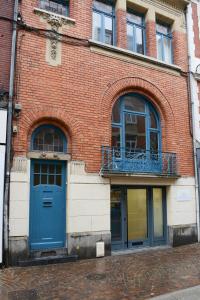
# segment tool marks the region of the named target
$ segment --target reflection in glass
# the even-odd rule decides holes
[[[154,112],[150,111],[150,119],[151,123],[150,124],[150,128],[156,129],[157,128],[157,124],[156,117]]]
[[[155,132],[151,132],[150,135],[150,150],[153,152],[157,153],[158,151],[158,133]]]
[[[129,189],[127,190],[128,220],[128,239],[129,241],[134,240],[143,240],[147,238],[147,206],[146,189]]]
[[[93,39],[97,41],[101,41],[101,15],[95,12],[93,12]]]
[[[163,54],[162,45],[162,39],[161,35],[157,35],[156,39],[157,37],[157,57],[159,60],[163,60],[163,56],[162,52]]]
[[[168,38],[163,38],[163,42],[164,54],[164,58],[165,62],[170,63],[171,63],[171,40]]]
[[[127,24],[127,49],[131,51],[134,51],[133,46],[134,45],[133,42],[134,41],[133,38],[133,27],[131,25]]]
[[[111,192],[111,235],[112,241],[119,241],[122,239],[121,224],[121,217],[122,219],[121,212],[121,191],[117,191],[113,190]]]
[[[132,95],[130,96],[126,96],[124,97],[125,109],[127,110],[139,112],[145,112],[145,105],[144,101],[143,101],[136,96]]]
[[[126,151],[133,151],[137,149],[138,150],[145,150],[146,148],[146,127],[145,116],[137,116],[132,114],[128,114],[127,112],[125,119],[125,135]]]
[[[112,38],[112,18],[105,16],[104,23],[105,21],[105,42],[106,44],[110,44],[111,45],[113,43]]]
[[[163,237],[163,212],[162,195],[162,189],[160,188],[154,188],[153,191],[153,205],[154,223],[154,236],[155,238],[159,238]]]
[[[112,115],[112,122],[115,123],[120,123],[120,101],[118,100],[115,104],[113,108]]]
[[[140,28],[136,27],[135,29],[136,41],[136,52],[142,54],[144,53],[143,44],[143,30]]]

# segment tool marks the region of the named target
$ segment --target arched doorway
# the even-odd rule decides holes
[[[66,234],[66,162],[57,159],[45,159],[46,154],[52,153],[52,157],[58,158],[59,154],[63,154],[67,152],[67,141],[65,136],[59,128],[49,125],[42,125],[33,132],[31,140],[31,152],[40,153],[43,159],[31,159],[31,166],[30,189],[30,219],[29,238],[30,250],[39,250],[53,248],[61,248],[65,246]]]

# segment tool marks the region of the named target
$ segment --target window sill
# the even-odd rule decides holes
[[[89,40],[89,42],[90,46],[94,46],[105,50],[110,51],[127,56],[138,60],[145,61],[145,62],[160,66],[161,67],[169,69],[176,71],[181,72],[181,68],[178,66],[173,64],[169,64],[159,60],[155,58],[140,54],[124,49],[114,46],[105,44],[103,43],[92,40]]]
[[[53,21],[53,18],[58,24],[59,22],[59,26],[70,24],[75,24],[75,20],[71,18],[67,17],[66,16],[55,13],[42,9],[38,8],[34,8],[34,13],[40,16],[48,22]]]

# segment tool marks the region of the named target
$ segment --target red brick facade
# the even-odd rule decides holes
[[[12,23],[7,20],[0,19],[0,91],[1,89],[7,91],[8,91],[9,86],[10,66],[11,51],[12,33]],[[0,17],[11,19],[13,18],[13,14],[14,0],[2,0],[0,6]]]
[[[119,96],[131,91],[136,91],[146,95],[160,113],[162,129],[162,151],[177,153],[179,171],[180,175],[194,176],[192,142],[190,133],[187,82],[187,77],[182,75],[179,71],[157,66],[153,63],[143,64],[138,60],[128,60],[125,55],[121,57],[113,56],[112,52],[97,53],[88,47],[70,45],[62,42],[62,64],[56,67],[51,66],[45,61],[46,43],[45,38],[24,30],[18,32],[17,78],[16,76],[17,99],[22,105],[23,109],[20,118],[16,120],[19,130],[14,139],[14,155],[26,155],[29,148],[30,137],[34,128],[42,123],[53,123],[62,128],[69,136],[72,159],[85,161],[87,171],[99,173],[101,164],[101,145],[111,145],[111,114],[113,105]],[[70,7],[70,17],[75,18],[75,25],[63,27],[62,32],[69,35],[86,39],[91,39],[92,25],[92,1],[75,0]],[[186,36],[182,33],[176,32],[174,36],[174,62],[181,67],[183,71],[187,70],[186,56],[187,50]],[[46,29],[46,23],[39,18],[33,11],[37,4],[36,0],[23,0],[21,6],[23,20],[29,25]],[[156,47],[155,24],[151,23],[147,27],[147,54],[156,58]],[[118,11],[116,18],[122,18],[122,23],[118,20],[119,34],[125,35],[125,17],[123,11]],[[122,48],[126,46],[126,37],[118,36],[117,40]]]

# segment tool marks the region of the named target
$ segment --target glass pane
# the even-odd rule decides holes
[[[93,39],[97,41],[101,41],[101,15],[95,12],[93,12]]]
[[[47,174],[45,175],[41,175],[41,184],[47,184]]]
[[[154,237],[157,238],[163,237],[164,232],[163,231],[163,212],[162,195],[162,189],[158,188],[154,188],[153,191],[153,204],[154,222]]]
[[[49,175],[49,184],[52,185],[55,183],[55,181],[54,183],[55,175]]]
[[[42,164],[41,167],[41,173],[46,173],[47,175],[48,171],[48,165],[44,164]]]
[[[134,49],[133,44],[133,26],[132,26],[128,24],[127,25],[127,49],[131,51],[135,50]]]
[[[165,25],[159,24],[157,22],[156,27],[156,31],[160,33],[162,33],[166,35],[169,34],[170,30],[170,27]]]
[[[112,14],[113,10],[113,7],[110,5],[108,5],[98,1],[93,1],[93,7],[98,10],[104,12]]]
[[[34,186],[35,186],[40,184],[40,174],[34,174]]]
[[[164,53],[165,62],[170,63],[172,62],[172,58],[171,47],[171,39],[163,37],[163,41]]]
[[[104,17],[105,27],[105,43],[107,44],[111,44],[109,45],[113,44],[112,37],[112,18],[106,16]]]
[[[134,240],[143,240],[147,238],[147,204],[146,193],[146,189],[129,189],[127,190],[128,220],[128,239],[129,241]]]
[[[120,128],[114,127],[112,127],[112,147],[120,148]]]
[[[150,134],[150,148],[152,152],[158,152],[158,133],[152,132]]]
[[[119,241],[122,239],[121,224],[121,200],[120,202],[121,195],[121,191],[111,191],[111,235],[112,241]]]
[[[62,135],[61,135],[53,128],[41,128],[39,132],[35,136],[33,142],[33,150],[41,151],[60,152],[64,152],[64,144]]]
[[[140,28],[136,27],[135,29],[136,39],[136,52],[142,54],[144,53],[143,40],[143,30]]]
[[[159,60],[163,60],[162,49],[162,39],[161,35],[156,34],[158,35],[156,36],[157,40],[157,57]]]
[[[133,114],[127,114],[129,113],[125,114],[125,139],[126,151],[142,150],[146,150],[146,126],[145,117],[143,116],[137,116]]]
[[[141,25],[143,24],[143,20],[142,16],[139,16],[132,13],[127,13],[127,19],[128,21],[136,24]]]
[[[126,96],[124,97],[125,109],[138,112],[145,112],[145,105],[143,101],[136,96],[132,96],[134,95],[130,96]]]
[[[150,128],[155,128],[156,130],[157,126],[157,122],[156,117],[154,113],[155,112],[150,111]]]
[[[40,164],[34,164],[34,173],[40,173]]]
[[[62,166],[61,165],[57,165],[56,168],[56,174],[61,174],[62,172]]]
[[[57,175],[56,178],[56,185],[61,186],[62,184],[62,176],[61,175]]]
[[[115,123],[120,123],[120,101],[117,101],[114,106],[112,112],[112,122]]]
[[[55,166],[53,165],[49,165],[49,172],[50,174],[54,174],[55,172]]]

